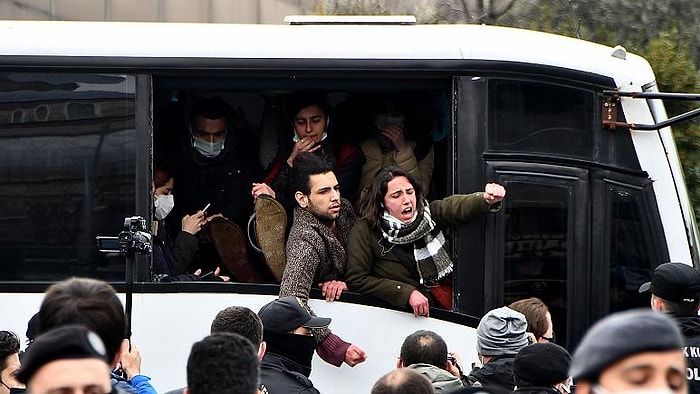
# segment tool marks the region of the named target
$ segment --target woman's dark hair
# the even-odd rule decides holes
[[[167,183],[169,179],[173,178],[172,174],[165,164],[161,162],[154,162],[153,167],[153,181],[155,188],[161,187]]]
[[[290,97],[287,103],[287,114],[289,121],[293,123],[299,111],[316,104],[322,111],[327,118],[330,114],[331,110],[331,106],[325,94],[320,92],[308,91],[303,91],[295,94]]]
[[[422,212],[424,196],[423,189],[419,182],[411,175],[406,171],[397,166],[393,165],[379,170],[362,196],[358,205],[359,216],[367,221],[371,228],[377,228],[380,219],[384,211],[383,202],[388,189],[388,183],[395,178],[400,177],[406,177],[411,185],[413,186],[416,197],[416,208],[417,212]]]

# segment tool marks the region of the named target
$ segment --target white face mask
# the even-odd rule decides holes
[[[405,117],[400,115],[398,116],[388,116],[379,114],[375,115],[374,124],[378,129],[383,127],[388,124],[396,125],[403,128]]]
[[[193,138],[193,147],[202,155],[209,158],[217,157],[221,152],[224,148],[224,139],[216,142],[210,142],[194,137]]]
[[[174,196],[171,194],[167,195],[157,195],[154,205],[155,207],[155,216],[157,220],[162,220],[170,213],[174,206]]]

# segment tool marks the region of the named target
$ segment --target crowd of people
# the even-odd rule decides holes
[[[664,263],[655,268],[651,281],[641,286],[639,292],[650,292],[650,308],[618,312],[602,318],[587,331],[572,354],[554,342],[554,330],[545,305],[536,298],[520,300],[513,304],[488,311],[481,319],[476,330],[477,362],[469,368],[437,332],[421,329],[407,336],[400,347],[396,364],[379,372],[370,393],[459,393],[516,394],[697,393],[700,388],[694,374],[700,357],[697,345],[699,339],[700,271],[683,263]],[[94,279],[72,278],[52,285],[46,292],[39,311],[29,324],[30,342],[22,352],[18,337],[12,332],[0,331],[0,393],[156,393],[146,372],[141,372],[141,356],[136,346],[124,337],[125,328],[124,311],[116,292],[109,284]],[[231,306],[220,311],[212,320],[209,335],[192,345],[185,371],[187,385],[165,394],[196,394],[319,393],[310,377],[314,352],[319,346],[314,331],[328,330],[332,319],[313,315],[303,299],[295,296],[282,296],[262,306],[257,313],[244,306]],[[530,321],[545,321],[546,327],[537,329]],[[528,315],[519,312],[512,307],[525,309]],[[544,335],[536,335],[535,330],[543,330]],[[153,382],[164,387],[169,382]]]
[[[318,393],[310,377],[314,353],[332,366],[358,366],[369,357],[360,345],[343,340],[343,327],[330,328],[331,319],[317,316],[307,303],[312,289],[318,288],[327,302],[338,300],[348,291],[364,294],[420,317],[429,317],[431,308],[452,309],[454,265],[444,231],[499,211],[507,190],[497,183],[487,183],[482,191],[428,201],[433,155],[431,144],[404,131],[409,116],[396,98],[378,100],[371,123],[377,130],[359,144],[350,143],[329,130],[331,107],[323,94],[300,93],[289,99],[287,121],[293,132],[269,159],[266,172],[245,143],[245,123],[221,97],[208,98],[193,104],[184,145],[154,164],[152,191],[153,203],[153,274],[156,281],[280,281],[279,297],[256,312],[238,305],[220,311],[211,324],[210,335],[192,346],[186,369],[187,386],[168,393]],[[639,289],[651,292],[651,310],[636,310],[613,314],[597,322],[582,339],[572,355],[556,343],[551,313],[544,302],[536,298],[523,299],[485,313],[476,330],[477,361],[466,365],[437,332],[420,330],[405,337],[397,363],[379,374],[371,393],[453,393],[470,392],[534,394],[604,393],[626,391],[700,394],[700,317],[700,271],[679,262],[658,265],[650,282]],[[125,312],[112,286],[94,279],[74,278],[51,285],[27,330],[31,341],[22,354],[16,334],[0,331],[0,394],[27,391],[34,393],[156,393],[148,375],[142,372],[140,350],[125,336]],[[286,249],[280,275],[265,270],[265,255],[250,254],[243,233],[258,199],[273,199],[290,223],[265,236],[278,237],[277,242],[260,242]],[[271,213],[256,210],[257,221]]]

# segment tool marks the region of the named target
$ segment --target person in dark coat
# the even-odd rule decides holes
[[[661,264],[654,271],[651,282],[647,282],[640,287],[640,292],[651,292],[651,306],[654,311],[665,313],[675,321],[679,326],[684,339],[684,353],[687,365],[686,377],[689,385],[689,394],[700,394],[700,317],[697,312],[700,307],[700,271],[689,265],[675,262]]]
[[[258,313],[263,325],[263,339],[268,346],[260,365],[260,389],[262,393],[311,394],[319,393],[309,378],[311,371],[313,354],[316,348],[316,341],[311,332],[312,329],[326,328],[332,322],[330,318],[312,316],[305,308],[301,300],[296,297],[281,297],[263,306]]]
[[[571,381],[568,375],[571,357],[567,350],[562,347],[552,343],[535,343],[520,350],[513,361],[513,372],[516,389],[513,393],[522,394],[569,394],[571,390]]]
[[[683,341],[680,331],[672,319],[664,314],[642,309],[634,309],[609,315],[594,324],[585,334],[572,356],[569,373],[576,382],[575,394],[630,393],[653,393],[684,394],[689,391],[685,375],[686,367],[683,352]]]
[[[477,353],[483,366],[474,368],[469,375],[462,378],[465,385],[474,386],[495,386],[513,392],[515,384],[512,371],[513,362],[517,353],[529,343],[527,332],[527,323],[524,315],[507,307],[502,307],[487,312],[482,318],[477,328]]]
[[[162,160],[168,164],[174,177],[173,193],[177,196],[178,201],[166,221],[169,234],[174,237],[181,229],[182,218],[190,214],[205,211],[208,216],[222,215],[242,229],[246,228],[248,219],[253,210],[253,200],[249,192],[251,185],[263,175],[257,159],[249,153],[257,151],[255,144],[247,135],[247,131],[232,120],[239,115],[219,96],[197,101],[192,108],[186,130],[178,146],[173,147]],[[216,269],[211,265],[212,259],[201,255],[205,252],[200,248],[196,264],[206,272]],[[242,248],[248,248],[247,242]]]

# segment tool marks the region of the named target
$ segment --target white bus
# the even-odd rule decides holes
[[[95,236],[119,233],[125,216],[150,217],[153,152],[166,149],[177,129],[184,127],[184,110],[199,92],[216,94],[243,111],[252,131],[258,133],[269,108],[282,95],[303,90],[323,90],[338,109],[351,98],[380,94],[400,94],[428,119],[435,153],[431,198],[480,190],[486,182],[497,181],[508,189],[502,212],[448,232],[456,268],[453,311],[433,310],[430,318],[417,318],[362,295],[349,293],[333,304],[320,300],[320,292],[312,292],[311,306],[319,315],[332,317],[332,330],[368,351],[368,361],[354,368],[334,368],[316,358],[311,378],[322,392],[345,393],[367,392],[376,379],[393,368],[404,336],[418,329],[433,329],[467,360],[475,360],[475,327],[484,311],[533,295],[550,305],[558,343],[572,348],[591,323],[612,311],[649,304],[636,290],[657,264],[672,260],[698,266],[698,233],[670,128],[628,129],[621,124],[654,125],[667,119],[661,100],[611,96],[607,91],[656,92],[655,75],[646,60],[623,50],[556,35],[502,27],[470,25],[241,25],[1,21],[0,28],[0,308],[4,315],[2,328],[23,333],[48,284],[74,275],[108,280],[123,294],[126,289],[124,257],[106,257],[95,250]],[[152,283],[148,256],[136,258],[132,319],[133,338],[144,356],[143,369],[160,392],[185,385],[185,363],[191,344],[206,335],[213,316],[228,305],[246,305],[255,310],[278,294],[278,285],[271,283]],[[334,125],[351,125],[352,117],[334,113]],[[354,139],[353,129],[334,130]]]

